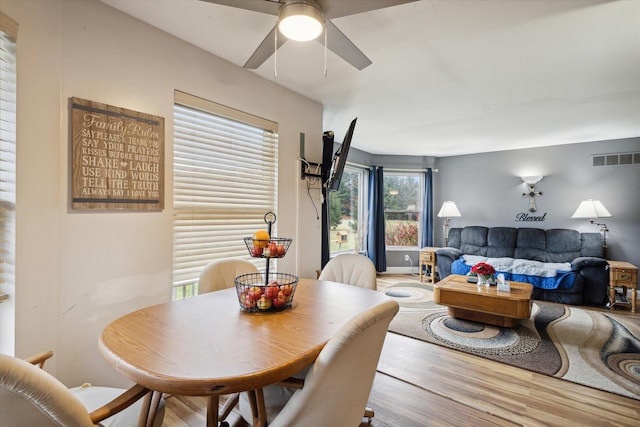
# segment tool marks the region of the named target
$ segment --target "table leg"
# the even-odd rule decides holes
[[[614,283],[610,283],[609,288],[609,297],[610,303],[609,307],[612,308],[615,304],[615,288]]]
[[[634,314],[636,311],[636,306],[637,294],[637,290],[636,288],[632,288],[632,297],[631,306],[631,310]]]
[[[213,395],[208,397],[207,402],[207,427],[218,427],[218,417],[219,395]]]

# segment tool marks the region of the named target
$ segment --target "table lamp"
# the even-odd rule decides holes
[[[445,222],[443,226],[444,232],[444,246],[447,247],[448,245],[448,231],[449,223],[452,217],[461,217],[460,211],[458,209],[456,205],[453,201],[445,201],[442,206],[437,216],[440,217],[446,217]]]
[[[600,201],[595,200],[589,199],[581,202],[576,210],[570,218],[585,218],[590,219],[590,223],[594,224],[601,227],[601,231],[603,234],[603,250],[604,258],[607,259],[607,242],[606,237],[609,230],[606,224],[594,222],[596,218],[613,217]]]

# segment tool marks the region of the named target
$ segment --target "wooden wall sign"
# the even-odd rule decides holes
[[[71,101],[72,197],[71,204],[72,209],[97,210],[162,210],[164,206],[164,118],[73,97]]]

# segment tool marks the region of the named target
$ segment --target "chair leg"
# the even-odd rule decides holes
[[[366,407],[364,413],[364,417],[367,418],[368,418],[368,422],[371,423],[372,419],[375,415],[374,411],[372,408]]]
[[[263,389],[259,388],[247,392],[248,394],[249,402],[253,418],[252,423],[252,427],[266,427],[267,423]]]
[[[146,427],[153,427],[157,413],[162,397],[162,392],[151,392],[152,394],[151,401],[149,407],[149,411],[146,423]]]
[[[219,421],[222,422],[227,418],[239,401],[239,393],[234,393],[236,394],[229,395],[222,408],[219,413]]]

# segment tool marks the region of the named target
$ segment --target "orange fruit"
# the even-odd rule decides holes
[[[257,230],[253,235],[253,243],[254,247],[264,248],[268,245],[270,238],[269,233],[265,230]]]

